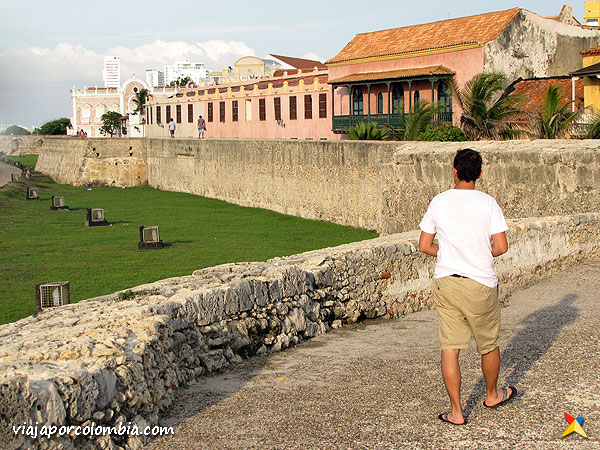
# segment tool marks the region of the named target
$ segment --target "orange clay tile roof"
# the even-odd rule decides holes
[[[435,66],[420,67],[376,72],[359,73],[346,76],[333,80],[327,81],[330,83],[346,83],[355,82],[374,81],[390,79],[398,79],[432,75],[455,75],[455,72],[442,65],[437,65]]]
[[[446,20],[430,23],[359,34],[349,43],[342,50],[338,55],[326,62],[328,64],[349,61],[356,59],[399,54],[422,50],[455,46],[462,44],[477,43],[481,44],[494,40],[521,10],[519,7],[508,10]]]
[[[546,92],[549,86],[557,86],[563,95],[562,103],[572,100],[572,84],[570,77],[551,77],[546,78],[518,80],[511,86],[515,89],[512,93],[525,95],[526,100],[518,106],[529,111],[534,112],[542,108]],[[583,79],[580,79],[575,82],[575,106],[576,110],[583,108],[583,101],[584,97],[583,86],[584,86]]]
[[[311,68],[311,69],[315,67],[320,68],[327,68],[324,64],[318,61],[300,58],[291,57],[273,54],[270,55],[289,65],[296,69],[302,69]]]
[[[585,50],[584,50],[580,52],[580,55],[585,56],[597,55],[600,54],[600,47],[597,47]]]

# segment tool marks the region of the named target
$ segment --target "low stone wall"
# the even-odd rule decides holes
[[[91,139],[44,137],[35,170],[49,175],[58,183],[81,185],[127,186],[147,185],[147,161],[146,140],[142,139],[116,138],[99,138]]]
[[[23,136],[11,135],[7,136],[3,135],[0,138],[0,151],[1,151],[8,155],[14,156],[30,154],[39,154],[44,137],[36,135],[27,135]]]
[[[0,327],[0,449],[139,449],[141,437],[112,434],[91,438],[76,435],[33,439],[13,431],[13,426],[28,425],[82,426],[97,425],[111,427],[156,424],[159,413],[169,407],[179,387],[207,373],[225,368],[229,363],[254,354],[274,352],[327,331],[364,318],[396,317],[430,307],[430,285],[434,259],[417,252],[418,231],[413,231],[263,262],[231,264],[199,270],[192,275],[164,280],[134,288],[127,292],[90,300],[52,310]],[[576,216],[513,220],[508,233],[510,251],[496,261],[503,295],[547,275],[562,266],[599,253],[600,214],[581,214]]]

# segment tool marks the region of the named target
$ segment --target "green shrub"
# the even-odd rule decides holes
[[[460,128],[455,126],[448,122],[433,126],[431,125],[426,127],[425,131],[420,134],[418,138],[419,141],[467,141],[466,137],[464,133]]]
[[[349,128],[348,132],[350,140],[385,140],[388,136],[388,132],[379,128],[377,123],[373,122],[361,122],[356,125]]]

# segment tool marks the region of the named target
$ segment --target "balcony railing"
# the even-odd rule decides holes
[[[333,116],[332,125],[332,131],[339,133],[346,133],[350,126],[354,126],[361,122],[374,122],[380,125],[388,124],[395,128],[400,127],[400,116],[396,114],[389,115],[387,114],[372,114],[370,115],[337,115]],[[448,112],[443,112],[438,114],[434,120],[434,123],[448,122],[452,123],[452,111]]]

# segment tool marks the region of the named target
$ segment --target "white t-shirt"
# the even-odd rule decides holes
[[[480,191],[464,189],[451,189],[440,194],[433,198],[419,226],[423,232],[437,235],[439,247],[434,274],[434,278],[440,278],[454,274],[465,276],[490,287],[495,287],[498,282],[494,268],[493,257],[491,251],[491,235],[506,231],[508,228],[502,212],[494,198]]]

